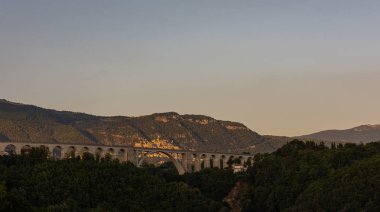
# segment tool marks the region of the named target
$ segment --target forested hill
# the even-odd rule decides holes
[[[237,209],[244,211],[367,211],[380,211],[380,142],[369,143],[365,145],[347,144],[332,144],[331,148],[312,142],[303,142],[294,140],[271,154],[259,154],[255,155],[255,161],[245,174],[245,180],[237,184],[226,200]]]
[[[128,145],[164,148],[181,148],[212,151],[255,152],[272,152],[288,140],[284,138],[277,140],[276,137],[264,137],[246,127],[240,123],[225,121],[221,121],[207,116],[197,115],[180,115],[174,112],[166,113],[159,113],[146,116],[136,117],[124,117],[120,116],[112,117],[104,117],[72,112],[50,110],[34,106],[15,103],[4,100],[0,100],[0,141],[16,141],[62,143],[80,143],[114,145]]]

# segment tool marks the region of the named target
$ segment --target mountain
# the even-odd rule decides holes
[[[366,143],[374,141],[380,141],[380,125],[363,125],[361,126],[360,126],[345,130],[328,130],[308,135],[301,136],[300,138],[305,139],[317,140],[334,141],[341,142]]]
[[[252,153],[261,152],[271,152],[286,143],[289,139],[281,138],[277,139],[273,136],[262,136],[240,123],[227,121],[221,121],[207,116],[199,115],[180,115],[174,112],[164,113],[158,113],[150,115],[138,117],[125,117],[121,116],[109,117],[89,115],[88,114],[46,109],[34,106],[10,102],[6,100],[0,100],[0,141],[20,141],[46,143],[74,143],[93,144],[116,145],[126,145],[150,147],[165,148],[177,148],[210,151],[248,152]]]

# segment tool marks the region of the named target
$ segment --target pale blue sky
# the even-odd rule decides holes
[[[116,115],[137,116],[158,112],[175,111],[182,114],[204,114],[220,119],[242,122],[253,130],[263,134],[286,135],[299,135],[332,128],[347,128],[362,124],[380,124],[380,1],[321,0],[277,1],[122,1],[68,0],[62,1],[0,0],[0,98],[52,108],[90,113],[100,115]]]

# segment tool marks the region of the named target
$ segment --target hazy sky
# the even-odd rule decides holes
[[[117,115],[136,116],[160,112],[175,111],[181,114],[203,114],[219,119],[241,122],[261,134],[288,135],[299,135],[332,128],[347,128],[362,124],[380,124],[380,1],[352,0],[245,1],[163,1],[159,0],[145,1],[44,0],[0,0],[0,98],[61,110],[84,112],[99,115]]]

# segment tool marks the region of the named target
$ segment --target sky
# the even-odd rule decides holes
[[[364,124],[380,124],[380,1],[333,0],[243,1],[207,0],[197,1],[137,0],[133,1],[115,0],[100,1],[94,0],[32,0],[0,0],[0,99],[36,105],[47,108],[83,112],[98,115],[113,115],[136,116],[173,111],[183,114],[201,114],[211,116],[217,119],[241,122],[259,134],[293,136],[307,134],[328,129],[345,129]]]

